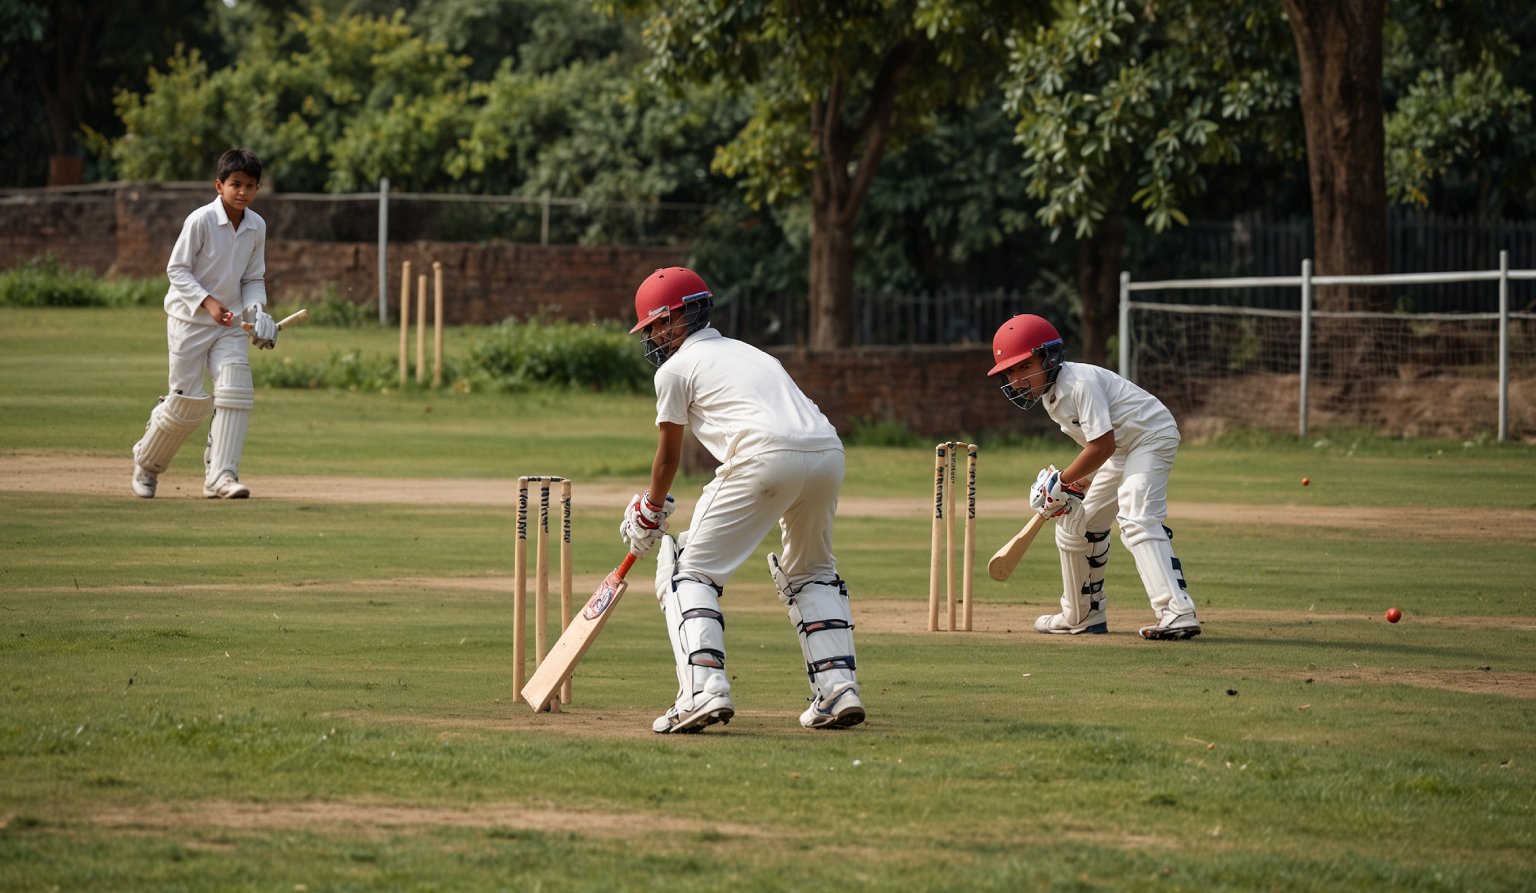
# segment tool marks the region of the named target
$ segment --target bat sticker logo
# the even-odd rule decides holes
[[[605,586],[590,599],[583,610],[583,617],[589,620],[594,620],[606,612],[612,603],[616,591],[615,587]]]

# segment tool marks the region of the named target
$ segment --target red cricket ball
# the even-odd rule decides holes
[[[1397,607],[1392,607],[1386,611],[1385,616],[1388,622],[1393,623],[1398,623],[1402,616],[1401,612]]]

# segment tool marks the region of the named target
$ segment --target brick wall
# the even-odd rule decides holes
[[[114,262],[116,249],[116,203],[112,195],[99,193],[53,198],[39,190],[0,198],[0,270],[10,269],[25,261],[51,254],[67,269],[84,268],[103,275]],[[171,243],[167,243],[163,252],[169,253]]]
[[[984,375],[989,367],[989,350],[983,344],[957,347],[857,347],[839,351],[811,351],[801,348],[778,348],[771,351],[842,433],[854,429],[856,421],[874,422],[895,421],[916,434],[946,440],[987,433],[1043,433],[1056,430],[1042,409],[1024,413],[1004,399],[995,380]]]
[[[581,320],[613,318],[631,313],[634,288],[653,269],[682,262],[686,250],[675,248],[440,242],[391,243],[387,257],[389,313],[397,315],[403,262],[411,260],[413,301],[420,274],[427,274],[429,288],[435,288],[432,262],[443,264],[445,323],[480,324],[542,312],[557,318]],[[159,278],[186,216],[215,196],[211,184],[126,183],[109,192],[64,193],[30,190],[0,198],[0,270],[52,254],[66,268],[85,268],[100,275],[127,278]],[[269,197],[255,207],[269,223],[267,286],[272,302],[286,306],[314,300],[331,289],[346,300],[374,309],[378,300],[377,242],[342,242],[285,238],[284,229],[301,231],[305,202],[282,202]]]
[[[632,314],[633,289],[653,268],[682,262],[684,249],[416,241],[389,245],[387,274],[391,315],[397,313],[403,261],[412,261],[413,318],[418,277],[425,273],[432,287],[432,261],[443,263],[446,323],[485,324],[542,311],[553,317],[578,320],[624,318]],[[1043,412],[1022,413],[1008,404],[984,375],[989,355],[985,346],[963,347],[862,347],[829,352],[777,347],[773,352],[843,433],[853,430],[856,421],[893,422],[936,440],[996,432],[1033,432],[1049,430]],[[85,268],[104,276],[139,278],[163,276],[166,260],[187,214],[213,198],[212,184],[124,183],[109,191],[78,193],[27,190],[0,197],[0,270],[52,253],[64,266]],[[344,298],[372,309],[378,305],[377,243],[340,242],[285,238],[282,231],[303,231],[304,202],[277,202],[270,197],[256,208],[269,221],[268,289],[274,303],[290,306],[322,295],[329,287]]]

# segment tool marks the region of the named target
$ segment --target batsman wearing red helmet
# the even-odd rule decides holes
[[[855,673],[852,618],[845,582],[838,576],[832,546],[834,516],[844,475],[844,450],[835,429],[774,358],[709,326],[712,294],[702,278],[688,268],[674,267],[654,271],[636,290],[634,333],[642,333],[646,356],[656,367],[658,444],[647,492],[633,497],[619,530],[636,555],[658,546],[656,589],[674,652],[679,688],[674,704],[652,724],[656,733],[688,733],[731,720],[735,711],[725,666],[724,620],[719,600],[730,578],[777,523],[782,552],[768,555],[769,572],[798,636],[810,681],[811,701],[799,721],[809,729],[849,727],[866,718]],[[674,499],[668,494],[679,468],[685,428],[689,428],[720,464],[700,496],[688,530],[675,539],[666,533]]]
[[[1053,421],[1083,449],[1062,471],[1050,466],[1040,472],[1029,494],[1032,508],[1055,521],[1064,584],[1060,612],[1037,618],[1035,629],[1050,634],[1106,633],[1108,629],[1103,586],[1112,520],[1119,520],[1122,544],[1131,552],[1153,608],[1155,622],[1138,630],[1146,639],[1188,639],[1202,631],[1180,564],[1171,549],[1172,532],[1166,525],[1168,480],[1181,438],[1173,416],[1156,397],[1113,372],[1096,365],[1064,362],[1064,343],[1055,328],[1040,316],[1021,314],[1001,325],[993,339],[991,376],[998,376],[1006,398],[1024,410],[1042,402]]]

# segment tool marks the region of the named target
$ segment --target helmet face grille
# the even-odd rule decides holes
[[[1001,385],[1001,389],[1008,400],[1020,409],[1027,410],[1031,409],[1039,402],[1039,398],[1031,398],[1028,389],[1021,390],[1014,387],[1004,379]]]
[[[662,346],[651,336],[650,331],[654,326],[671,323],[671,308],[660,308],[645,322],[637,328],[642,332],[642,342],[646,359],[658,368],[674,353],[683,339],[708,325],[713,296],[707,293],[686,297],[681,307],[682,336],[671,342],[670,346]]]

